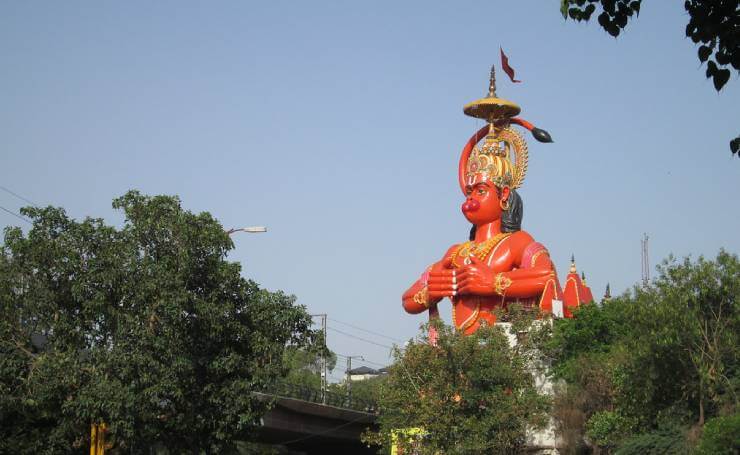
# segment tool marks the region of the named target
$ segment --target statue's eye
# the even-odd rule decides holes
[[[478,189],[478,194],[481,195],[485,195],[487,192],[486,188],[480,187]]]

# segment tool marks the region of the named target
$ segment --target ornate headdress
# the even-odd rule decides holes
[[[471,185],[484,181],[488,181],[499,187],[507,186],[513,188],[519,188],[523,182],[526,173],[528,153],[527,146],[523,138],[514,130],[510,128],[495,130],[495,127],[491,126],[491,131],[487,134],[483,145],[474,147],[467,161],[465,168],[465,185]],[[512,154],[515,154],[515,160],[512,162]]]
[[[465,192],[465,186],[485,181],[491,182],[498,187],[507,186],[511,188],[519,188],[525,179],[528,161],[528,149],[524,138],[510,126],[512,122],[537,130],[523,120],[514,118],[521,110],[519,106],[510,101],[496,97],[495,71],[492,66],[488,97],[467,104],[464,108],[464,114],[486,120],[489,124],[477,132],[468,142],[463,150],[460,161],[459,176],[461,189]],[[476,145],[485,137],[482,146]]]

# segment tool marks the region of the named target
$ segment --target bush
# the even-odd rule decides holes
[[[622,440],[628,436],[633,425],[633,421],[613,411],[602,411],[594,414],[587,422],[587,436],[596,444],[601,447],[615,447]]]
[[[722,455],[726,454],[730,455],[740,453],[740,413],[733,414],[735,415],[714,418],[707,421],[704,427],[702,435],[696,450],[697,455]]]
[[[661,429],[650,433],[638,435],[628,439],[614,453],[614,455],[654,455],[673,454],[677,455],[689,453],[683,433],[677,428],[671,428],[669,429]]]

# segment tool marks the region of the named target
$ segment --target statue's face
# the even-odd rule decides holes
[[[494,185],[486,180],[481,182],[475,183],[466,186],[466,200],[461,207],[464,215],[468,221],[477,226],[489,223],[494,221],[500,219],[502,213],[501,204],[501,199],[507,200],[509,196],[509,188],[505,187],[500,190],[501,196],[500,200],[499,193]]]

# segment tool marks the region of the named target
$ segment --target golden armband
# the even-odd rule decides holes
[[[430,307],[429,306],[429,302],[428,289],[426,285],[424,287],[415,294],[414,293],[413,300],[414,302],[426,308]]]
[[[503,296],[507,288],[512,284],[512,280],[504,275],[504,273],[500,272],[495,276],[494,285],[494,289],[496,293]]]

